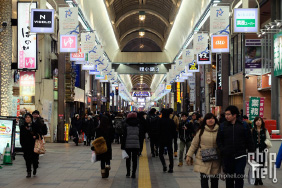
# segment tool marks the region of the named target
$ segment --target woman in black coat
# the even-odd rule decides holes
[[[76,144],[76,146],[78,146],[79,138],[80,132],[81,134],[82,126],[82,122],[79,116],[79,114],[77,114],[76,113],[75,118],[72,119],[71,124],[72,126],[71,131],[71,135],[72,135],[74,139],[73,140]]]
[[[112,150],[111,143],[113,142],[114,136],[114,131],[112,127],[111,126],[110,119],[106,116],[102,115],[101,117],[100,124],[96,130],[96,138],[102,137],[106,140],[107,148],[107,152],[96,156],[96,160],[99,161],[101,161],[101,172],[102,178],[108,178],[109,174],[110,166],[110,160],[112,160]],[[94,147],[92,145],[91,150],[95,151],[94,150]]]
[[[37,170],[38,166],[38,162],[39,156],[38,154],[34,153],[34,149],[35,141],[37,138],[38,140],[40,135],[42,137],[41,131],[39,126],[35,126],[32,119],[33,119],[32,115],[31,114],[27,114],[25,115],[25,119],[24,126],[23,124],[20,128],[20,143],[22,147],[26,164],[27,172],[27,176],[25,177],[30,178],[31,176],[31,166],[33,163],[33,175],[36,175]]]

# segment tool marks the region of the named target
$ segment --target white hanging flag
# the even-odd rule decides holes
[[[103,56],[104,58],[103,53],[103,49],[101,45],[96,45],[94,46],[93,46],[91,50],[88,51],[88,61],[99,63],[101,60],[102,62]]]
[[[98,71],[103,72],[110,68],[111,69],[110,65],[111,66],[110,62],[108,62],[108,60],[106,58],[101,58],[99,61],[95,61],[95,64],[97,64],[97,67]]]
[[[95,70],[95,64],[92,62],[83,62],[82,69],[83,70]]]
[[[182,58],[186,64],[191,63],[194,59],[194,53],[193,49],[184,49],[182,52]]]
[[[87,53],[92,50],[95,45],[95,34],[93,33],[81,33],[81,52],[83,53]]]
[[[112,64],[109,62],[108,62],[106,67],[102,69],[97,68],[101,71],[101,73],[104,75],[106,75],[112,71]],[[99,67],[98,64],[97,67]]]
[[[60,34],[63,35],[78,35],[79,33],[78,13],[78,7],[60,7],[59,10],[59,26]]]
[[[208,45],[208,34],[206,33],[200,33],[198,34],[194,34],[193,42],[193,46],[194,54],[196,54],[200,53],[206,49]]]
[[[229,6],[214,6],[216,7],[211,7],[210,12],[210,33],[213,34],[223,34],[225,35],[230,33],[229,13]]]

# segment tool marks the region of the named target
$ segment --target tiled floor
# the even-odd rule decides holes
[[[76,146],[72,143],[50,143],[46,144],[47,152],[45,155],[40,157],[40,162],[37,176],[29,179],[25,178],[26,174],[25,164],[22,155],[17,155],[15,160],[12,166],[4,166],[0,171],[0,187],[19,188],[38,187],[47,188],[66,188],[71,187],[78,188],[83,187],[88,188],[108,188],[121,188],[138,187],[138,182],[139,178],[133,179],[124,177],[126,173],[125,160],[121,160],[121,154],[120,145],[113,144],[113,159],[111,162],[111,166],[110,177],[107,179],[102,179],[100,173],[100,162],[92,164],[90,161],[91,152],[90,147],[81,145]],[[162,172],[162,167],[159,158],[151,158],[150,151],[149,142],[147,142],[148,159],[150,174],[149,180],[141,180],[150,182],[152,188],[169,188],[186,187],[196,188],[200,187],[200,179],[198,173],[193,172],[193,167],[184,165],[183,167],[177,167],[178,159],[175,157],[174,173],[172,174]],[[270,188],[282,186],[282,169],[277,170],[278,183],[274,184],[268,179],[264,180],[264,186],[258,186]],[[219,185],[220,188],[226,187],[225,186],[224,182],[220,180]],[[254,187],[250,185],[245,180],[245,187]]]

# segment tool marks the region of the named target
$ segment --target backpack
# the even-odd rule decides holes
[[[157,134],[159,130],[158,127],[158,117],[156,116],[150,116],[149,119],[149,129],[151,134]]]
[[[120,129],[122,128],[122,119],[118,120],[116,120],[115,123],[115,128]]]

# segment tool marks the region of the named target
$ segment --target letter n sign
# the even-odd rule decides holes
[[[31,27],[30,31],[33,33],[54,33],[54,9],[32,9],[31,12],[31,18],[30,23]]]

